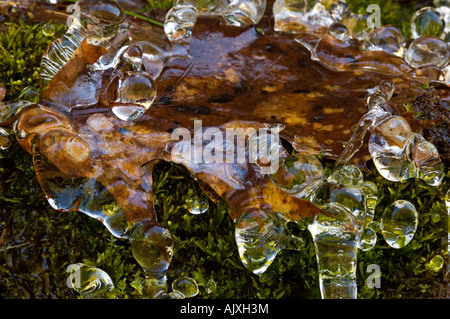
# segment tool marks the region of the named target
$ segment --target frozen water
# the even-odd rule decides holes
[[[187,205],[190,213],[196,215],[202,214],[206,212],[208,210],[209,206],[208,201],[202,197],[195,197],[197,196],[190,198]]]
[[[365,50],[376,51],[383,51],[387,53],[396,55],[402,58],[404,53],[403,46],[403,37],[401,31],[397,27],[391,26],[387,26],[374,29],[368,36],[365,45]]]
[[[176,5],[169,10],[166,16],[164,24],[164,30],[168,38],[172,43],[174,42],[187,45],[189,44],[191,40],[192,30],[197,19],[198,13],[194,6],[188,5]]]
[[[117,299],[117,294],[112,280],[106,272],[98,268],[86,266],[82,263],[78,263],[76,264],[72,264],[68,266],[67,270],[70,274],[67,280],[68,287],[73,289],[82,295],[85,299]]]
[[[405,200],[398,200],[391,204],[385,209],[381,218],[380,228],[384,238],[389,246],[397,249],[402,248],[410,242],[414,236],[418,225],[418,214],[413,204]]]
[[[450,49],[448,44],[442,40],[435,37],[425,36],[418,38],[411,43],[405,54],[405,61],[411,66],[416,68],[433,65],[439,67],[445,67],[449,63],[450,55]]]
[[[261,19],[263,15],[266,8],[266,0],[229,0],[228,6],[224,10],[223,15],[225,20],[228,24],[237,26],[241,27],[245,27],[253,24],[257,24]]]
[[[191,298],[196,296],[199,292],[198,284],[197,283],[193,278],[185,276],[183,276],[176,278],[172,283],[172,287],[173,291],[177,291],[183,294],[185,298]]]
[[[430,7],[424,7],[417,11],[412,18],[411,23],[411,28],[412,36],[415,40],[420,37],[427,36],[441,37],[443,35],[445,27],[445,22],[436,8]]]
[[[367,251],[373,248],[375,245],[377,241],[377,235],[378,223],[372,221],[365,226],[361,234],[359,249],[363,251]]]

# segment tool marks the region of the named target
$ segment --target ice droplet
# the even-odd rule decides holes
[[[428,36],[424,36],[416,39],[411,43],[405,54],[405,61],[410,65],[415,68],[433,65],[439,67],[444,67],[448,64],[450,57],[450,49],[447,43],[440,39],[435,37]]]
[[[418,140],[414,145],[412,157],[416,166],[419,170],[419,177],[426,182],[429,186],[436,186],[440,185],[444,177],[444,165],[441,160],[437,148],[433,144],[425,140],[423,137],[419,136]]]
[[[45,36],[49,37],[53,37],[55,33],[56,30],[54,25],[50,23],[46,23],[42,28],[42,31]]]
[[[378,197],[378,189],[376,185],[372,182],[368,181],[364,181],[359,187],[364,193],[366,198],[366,223],[373,221],[375,213],[375,209],[377,205]]]
[[[260,210],[254,210],[245,213],[236,221],[235,236],[241,261],[252,272],[259,275],[263,273],[270,265],[279,251],[286,247],[289,240],[289,236],[286,232],[284,221],[279,218],[276,214],[270,212],[266,213]]]
[[[402,44],[403,44],[403,37],[401,31],[397,28],[393,26],[387,26],[374,29],[368,36],[364,46],[366,50],[373,51],[381,51],[403,57],[404,52]]]
[[[417,11],[413,16],[411,22],[411,32],[414,39],[425,36],[433,36],[438,38],[442,36],[445,28],[445,22],[438,11],[432,7],[424,7]]]
[[[196,215],[202,214],[206,212],[208,210],[209,206],[208,202],[206,199],[197,197],[192,197],[188,202],[188,209],[191,214]]]
[[[174,0],[173,4],[174,6],[181,5],[190,5],[196,8],[198,12],[198,14],[205,14],[218,15],[222,14],[225,9],[227,5],[228,0],[210,0],[206,1],[198,0]]]
[[[375,245],[377,241],[377,236],[376,231],[378,228],[378,223],[372,221],[367,224],[366,225],[363,230],[361,234],[359,249],[363,251],[367,251],[373,248]]]
[[[155,273],[163,273],[167,270],[172,257],[172,238],[170,232],[162,226],[154,223],[147,219],[134,224],[130,238],[132,253],[136,260],[146,272]]]
[[[336,39],[342,41],[347,41],[351,38],[346,26],[340,23],[333,23],[329,28],[327,32],[330,35]]]
[[[193,278],[185,276],[183,276],[175,279],[172,283],[172,287],[173,291],[178,291],[182,293],[185,297],[186,298],[191,298],[196,296],[199,292],[198,284],[197,283]]]
[[[353,165],[341,165],[343,166],[339,166],[333,170],[332,174],[331,179],[339,183],[341,183],[345,185],[351,185],[356,186],[363,182],[363,174],[359,168]]]
[[[347,208],[354,216],[359,221],[358,226],[359,227],[364,224],[364,220],[366,208],[365,197],[363,193],[358,188],[350,186],[345,186],[341,184],[336,184],[331,187],[330,192],[330,198],[331,202],[335,202],[340,204]]]
[[[346,3],[341,1],[334,1],[330,6],[328,10],[336,22],[341,22],[349,15],[350,11]]]
[[[176,42],[180,44],[189,44],[191,40],[192,30],[197,19],[198,13],[194,6],[188,5],[176,5],[167,12],[164,24],[164,31],[168,38],[172,43]]]
[[[150,107],[156,97],[156,86],[152,77],[148,73],[142,72],[130,71],[125,73],[121,79],[119,80],[117,97],[116,101],[112,103],[112,110],[115,115],[122,120],[127,121],[131,121],[136,119],[145,113]]]
[[[120,25],[125,19],[125,14],[121,6],[116,1],[108,0],[80,0],[76,3],[79,5],[81,14],[80,21],[82,27],[86,30],[88,43],[89,42],[94,45],[103,45],[116,35]]]
[[[261,19],[263,15],[266,8],[266,0],[231,0],[226,8],[224,9],[223,16],[227,24],[241,27],[245,27],[253,24],[257,24]]]
[[[442,256],[440,255],[436,255],[430,260],[429,265],[431,270],[435,272],[437,272],[441,270],[444,264],[444,260]]]
[[[274,29],[276,31],[289,32],[293,31],[289,28],[289,23],[297,21],[301,21],[306,12],[307,6],[306,1],[302,0],[276,0],[273,6],[274,22],[275,22]]]
[[[384,238],[388,244],[390,246],[397,249],[402,248],[410,242],[414,236],[418,225],[418,214],[413,204],[405,200],[397,200],[385,209],[381,218],[380,228]]]
[[[82,263],[78,263],[76,264],[72,264],[68,266],[67,270],[70,274],[67,280],[68,287],[73,289],[82,295],[85,299],[117,299],[117,294],[113,282],[106,272],[98,268],[86,266]]]
[[[312,183],[323,178],[324,174],[324,170],[322,165],[316,157],[312,155],[298,154],[294,154],[283,159],[277,172],[270,175],[272,181],[279,187],[289,193],[295,194],[299,192]]]
[[[205,291],[209,294],[215,294],[213,293],[217,292],[217,286],[216,282],[212,279],[209,279],[206,284],[205,287]]]

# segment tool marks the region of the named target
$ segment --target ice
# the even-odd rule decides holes
[[[208,1],[200,0],[173,0],[173,6],[184,5],[189,5],[196,8],[198,12],[198,14],[203,15],[211,14],[212,15],[219,15],[223,13],[226,8],[228,4],[228,0],[206,0]]]
[[[350,40],[351,37],[345,25],[344,25],[340,23],[333,23],[329,28],[327,31],[327,33],[336,39],[344,42]]]
[[[305,0],[276,0],[273,6],[274,22],[275,22],[274,29],[276,31],[290,32],[289,23],[298,21],[301,22],[307,10],[307,4]]]
[[[359,245],[359,249],[362,251],[367,251],[373,248],[375,245],[377,241],[377,235],[378,223],[372,221],[365,226],[361,234],[361,236]]]
[[[176,278],[172,283],[172,287],[173,291],[177,291],[184,295],[185,298],[191,298],[197,296],[199,292],[198,284],[197,283],[193,278],[185,276],[183,276]]]
[[[192,30],[197,19],[198,13],[194,6],[188,5],[176,5],[169,10],[166,16],[164,24],[164,30],[169,40],[173,43],[188,45],[191,40]]]
[[[235,235],[237,245],[241,260],[246,267],[254,273],[259,275],[266,271],[280,250],[286,248],[290,240],[286,227],[285,221],[280,218],[277,214],[270,212],[264,212],[260,210],[252,210],[241,215],[236,222]]]
[[[405,200],[397,200],[385,209],[381,217],[380,224],[380,228],[384,238],[388,245],[396,249],[402,248],[410,242],[414,236],[418,225],[418,214],[413,204]]]
[[[359,168],[353,165],[342,165],[344,166],[339,166],[334,168],[330,177],[333,181],[349,186],[357,186],[361,183],[363,182],[363,174]]]
[[[433,65],[439,67],[445,67],[449,63],[450,55],[450,49],[448,44],[442,40],[435,37],[428,36],[424,36],[414,40],[410,45],[405,54],[405,61],[410,65],[415,68]]]
[[[42,28],[42,32],[45,36],[49,37],[53,37],[55,33],[56,30],[54,25],[50,23],[46,23]]]
[[[112,110],[115,115],[122,120],[127,121],[135,120],[148,110],[156,97],[156,86],[153,78],[146,72],[128,71],[119,80],[117,95],[117,99],[112,103]]]
[[[445,22],[436,8],[430,7],[424,7],[417,11],[413,16],[411,22],[411,29],[412,36],[415,40],[420,37],[427,36],[441,37],[443,35],[445,27]]]
[[[315,216],[314,221],[308,228],[313,238],[319,270],[319,282],[322,299],[357,299],[356,271],[357,259],[357,250],[359,239],[359,235],[355,225],[355,218],[347,208],[338,203],[329,203],[319,207],[329,215],[321,214]]]
[[[98,268],[86,266],[85,264],[81,263],[73,264],[68,266],[67,270],[70,274],[67,280],[68,287],[73,289],[87,299],[117,299],[117,293],[110,277],[106,272]]]
[[[335,1],[330,5],[329,9],[328,9],[331,15],[336,22],[341,22],[346,18],[347,18],[350,13],[350,11],[346,3],[341,1]]]
[[[403,38],[402,33],[397,27],[391,26],[387,26],[374,29],[368,36],[364,46],[366,50],[373,51],[383,51],[387,53],[396,55],[402,58],[404,54],[403,43]]]
[[[8,132],[5,129],[0,127],[0,150],[4,150],[8,149],[11,145],[11,141],[10,141]]]
[[[229,0],[228,6],[224,9],[223,16],[225,20],[228,24],[241,27],[245,27],[249,26],[253,24],[257,24],[261,19],[263,15],[266,8],[266,0]]]
[[[106,43],[114,37],[119,29],[120,24],[125,20],[125,14],[121,6],[116,1],[108,0],[79,0],[77,3],[80,9],[80,21],[81,25],[86,31],[88,42],[92,44],[106,46]]]
[[[288,193],[293,194],[297,193],[305,189],[309,185],[316,181],[321,180],[324,176],[324,170],[322,165],[316,156],[297,153],[299,154],[291,155],[283,159],[277,172],[270,175],[272,181],[279,187]]]
[[[433,272],[439,272],[442,268],[444,264],[444,259],[441,255],[437,255],[433,257],[428,264],[430,268]]]
[[[440,185],[443,179],[444,175],[444,165],[441,160],[437,148],[433,144],[427,141],[422,137],[416,134],[416,142],[413,149],[412,156],[414,162],[419,171],[418,177],[425,181],[428,185],[432,186],[436,186]]]
[[[205,198],[201,197],[193,197],[191,198],[190,198],[187,205],[188,207],[189,212],[194,215],[197,215],[205,213],[208,210],[209,206],[208,202]]]
[[[360,189],[364,192],[366,199],[366,223],[373,221],[375,213],[375,209],[377,205],[378,199],[378,190],[377,185],[370,181],[363,181],[359,186]]]

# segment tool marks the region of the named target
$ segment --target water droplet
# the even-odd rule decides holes
[[[243,213],[236,222],[235,236],[241,260],[246,267],[255,274],[262,274],[270,265],[280,250],[286,247],[289,240],[289,236],[286,232],[284,221],[279,218],[276,214],[268,212],[268,213],[258,210]]]
[[[345,185],[349,185],[356,186],[363,182],[363,174],[359,168],[353,165],[343,165],[333,170],[332,176],[332,180]]]
[[[381,218],[380,228],[384,238],[388,244],[390,246],[397,249],[402,248],[410,242],[414,236],[418,225],[418,214],[413,204],[405,200],[399,200],[389,205],[385,210]]]
[[[334,38],[341,41],[347,41],[351,38],[345,25],[344,25],[340,23],[333,23],[329,28],[327,32],[330,35]]]
[[[108,41],[116,35],[120,25],[125,19],[125,14],[121,6],[116,1],[108,0],[79,0],[77,3],[80,8],[81,15],[80,20],[82,27],[86,30],[87,36],[87,40],[92,44],[97,45],[101,45]]]
[[[382,121],[376,127],[372,128],[372,134],[369,140],[369,152],[379,173],[385,178],[391,181],[402,181],[416,176],[415,166],[411,165],[411,161],[408,155],[413,142],[413,133],[408,123],[403,117],[397,116],[392,116]]]
[[[364,222],[365,212],[366,210],[365,197],[363,193],[357,188],[349,186],[345,186],[341,184],[336,184],[331,187],[330,192],[330,198],[331,202],[335,202],[340,204],[346,207],[355,217],[359,222],[359,228]]]
[[[356,14],[350,13],[347,17],[342,20],[342,22],[347,28],[352,36],[361,40],[365,39],[371,30],[368,26],[367,23],[369,17],[367,15],[363,14]]]
[[[361,234],[359,249],[363,251],[367,251],[373,248],[375,245],[377,241],[377,236],[376,231],[378,228],[378,223],[374,222],[369,222],[364,228]]]
[[[82,295],[85,299],[117,299],[117,294],[113,282],[106,272],[98,268],[87,266],[81,263],[73,264],[68,266],[67,270],[70,274],[67,280],[68,287],[73,289]]]
[[[131,247],[133,255],[138,263],[139,263],[146,272],[155,273],[163,273],[168,269],[172,256],[172,238],[170,232],[162,226],[154,223],[150,220],[146,219],[133,225],[132,232],[130,238]]]
[[[444,264],[444,260],[442,256],[440,255],[436,255],[430,260],[429,265],[431,270],[435,272],[437,272],[441,270]]]
[[[192,278],[187,276],[183,276],[175,279],[172,283],[172,288],[174,291],[178,291],[182,293],[185,297],[186,298],[191,298],[196,296],[197,295],[199,291],[197,282]]]
[[[447,65],[450,58],[450,51],[449,47],[446,42],[442,40],[435,37],[425,36],[416,39],[411,43],[408,49],[405,54],[405,61],[410,65],[415,68],[433,65],[439,67],[444,67]]]
[[[435,223],[439,222],[441,218],[440,214],[438,213],[434,213],[431,217],[432,222]]]
[[[176,42],[180,44],[189,44],[191,40],[192,30],[195,23],[197,19],[198,12],[193,6],[189,5],[176,5],[169,10],[166,16],[164,24],[164,31],[168,38],[172,42]]]
[[[412,36],[415,40],[420,37],[427,36],[442,37],[445,27],[445,22],[438,11],[434,8],[430,7],[424,7],[416,12],[412,18],[411,23],[411,30]]]
[[[364,181],[359,187],[364,194],[365,194],[366,202],[366,222],[368,222],[373,221],[375,213],[375,209],[377,205],[378,197],[378,189],[376,185],[372,182],[368,181]]]
[[[175,290],[167,294],[166,298],[169,299],[184,299],[186,298],[184,294],[181,292],[177,290]]]
[[[331,4],[328,10],[336,22],[341,22],[349,15],[350,11],[346,3],[341,1],[336,1]]]
[[[292,194],[297,193],[304,189],[307,186],[318,180],[322,179],[324,175],[324,170],[322,165],[316,157],[312,155],[298,154],[294,154],[283,159],[277,172],[270,175],[272,181],[279,187],[287,192]]]
[[[203,198],[194,197],[188,200],[188,209],[190,213],[196,215],[205,213],[208,210],[209,206],[208,202],[207,200]]]
[[[261,19],[263,15],[266,8],[266,0],[231,0],[228,5],[224,10],[223,15],[225,20],[227,24],[241,27],[245,27],[253,24],[257,24]]]
[[[274,30],[277,31],[292,33],[294,30],[290,24],[295,24],[296,21],[301,21],[306,11],[307,6],[305,1],[278,0],[276,0],[273,6],[274,21],[275,23]]]
[[[217,287],[216,283],[213,279],[209,279],[211,280],[208,280],[205,286],[205,291],[209,294],[213,294],[217,292]]]
[[[403,57],[404,52],[402,44],[403,44],[403,37],[401,31],[397,28],[393,26],[385,26],[387,27],[376,28],[369,34],[364,46],[366,50],[373,51],[381,51]]]
[[[136,119],[145,113],[150,107],[156,97],[156,86],[152,77],[148,74],[144,72],[129,71],[119,80],[117,98],[115,102],[112,103],[112,110],[115,115],[122,120],[127,121],[131,121]]]
[[[50,37],[54,36],[56,30],[54,25],[50,23],[46,24],[42,27],[42,32],[45,36]]]
[[[437,148],[433,144],[425,140],[423,137],[419,136],[419,141],[416,142],[413,149],[412,157],[416,166],[417,166],[420,172],[419,177],[423,180],[428,184],[432,186],[436,186],[440,185],[443,179],[444,175],[444,165],[441,160]]]

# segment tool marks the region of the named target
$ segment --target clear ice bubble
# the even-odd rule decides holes
[[[364,46],[366,50],[373,51],[383,51],[387,53],[396,55],[402,58],[404,53],[403,46],[403,38],[402,33],[397,27],[391,26],[387,26],[385,27],[375,28],[368,36]]]
[[[357,293],[356,276],[357,254],[359,236],[355,226],[355,220],[349,209],[338,203],[329,203],[319,207],[329,215],[323,214],[314,216],[314,222],[308,226],[308,228],[313,238],[319,270],[319,282],[322,299],[357,299]]]
[[[281,159],[288,154],[282,145],[279,136],[280,127],[274,127],[272,128],[264,128],[260,129],[254,133],[248,138],[249,162],[258,165],[262,174],[273,174],[277,172]]]
[[[382,235],[389,246],[397,249],[402,248],[410,242],[414,236],[418,225],[418,214],[413,204],[405,200],[398,200],[386,207],[383,213],[380,222],[380,227]]]
[[[276,0],[273,6],[273,12],[275,25],[274,26],[274,31],[292,32],[289,27],[289,23],[297,21],[302,21],[303,17],[306,13],[307,5],[306,1],[302,0]]]
[[[359,189],[364,192],[366,200],[366,223],[372,221],[373,221],[375,213],[375,209],[377,205],[378,197],[378,190],[377,185],[370,181],[364,181],[359,185]]]
[[[304,19],[307,25],[319,26],[328,27],[332,25],[335,21],[331,15],[331,14],[325,7],[322,3],[318,2],[305,14]]]
[[[436,255],[430,260],[429,265],[430,269],[435,272],[437,272],[441,270],[444,264],[444,258],[440,255]]]
[[[216,282],[212,279],[209,279],[206,284],[205,287],[205,291],[209,294],[213,294],[217,292],[217,286]]]
[[[445,22],[445,26],[446,24],[444,31],[445,33],[449,33],[450,31],[450,5],[449,1],[445,0],[444,0],[440,2],[442,3],[435,4],[436,8],[436,10],[441,16]]]
[[[7,150],[11,145],[11,141],[10,141],[8,132],[4,129],[0,127],[0,150]]]
[[[191,298],[196,296],[199,292],[198,284],[197,283],[193,278],[187,276],[183,276],[175,279],[172,283],[172,287],[173,291],[178,291],[182,293],[185,297],[186,298]]]
[[[411,30],[412,36],[415,40],[420,37],[427,36],[441,37],[443,35],[445,27],[445,22],[436,8],[430,7],[424,7],[416,12],[412,18],[411,23]]]
[[[413,133],[408,123],[403,117],[397,116],[393,116],[388,118],[375,127],[369,140],[369,152],[379,173],[385,178],[391,181],[402,181],[415,176],[416,173],[415,168],[408,156],[409,152],[407,148],[410,148],[413,142]]]
[[[331,187],[330,192],[330,198],[331,202],[339,203],[348,209],[360,223],[354,224],[360,228],[364,223],[366,208],[365,196],[363,192],[356,187],[348,186],[341,184],[336,184]]]
[[[336,1],[332,3],[328,9],[331,15],[336,22],[341,22],[349,15],[350,11],[346,3],[342,1]]]
[[[190,213],[194,215],[197,215],[205,213],[208,210],[209,206],[208,202],[205,198],[201,197],[193,197],[191,198],[190,198],[187,204],[187,207]]]
[[[68,266],[67,270],[70,274],[67,280],[68,287],[73,289],[82,295],[85,299],[117,299],[117,294],[113,282],[106,272],[98,268],[86,266],[82,263],[78,263],[76,264],[72,264]]]
[[[56,31],[54,24],[48,23],[42,27],[42,32],[45,36],[49,37],[53,37]]]
[[[189,5],[196,8],[199,15],[206,15],[208,14],[213,15],[219,15],[223,13],[226,8],[228,4],[228,0],[210,0],[206,1],[200,0],[173,0],[173,6],[184,5]]]
[[[368,26],[367,23],[369,17],[367,15],[363,14],[356,14],[350,13],[347,17],[342,20],[342,22],[347,28],[352,36],[358,39],[363,40],[371,30]]]
[[[147,219],[134,224],[133,226],[130,238],[132,253],[136,260],[146,272],[154,274],[164,274],[168,268],[173,254],[172,245],[172,238],[170,232],[162,226],[153,222],[153,221]]]
[[[341,23],[334,23],[328,28],[327,33],[330,35],[334,38],[336,39],[344,42],[350,40],[351,37],[348,31],[346,26]]]
[[[117,94],[117,98],[112,104],[112,110],[115,115],[122,120],[127,121],[131,121],[136,119],[145,113],[149,109],[156,97],[156,85],[153,78],[147,73],[143,72],[130,71],[125,73],[119,81]]]
[[[377,235],[378,223],[372,221],[365,225],[365,226],[362,231],[360,239],[359,249],[363,251],[367,251],[373,248],[375,245],[377,241]]]
[[[343,165],[335,168],[332,172],[330,177],[333,181],[346,185],[351,185],[356,186],[363,182],[363,174],[361,170],[357,167],[354,165]]]
[[[168,38],[172,43],[176,42],[180,44],[189,44],[191,40],[192,30],[196,22],[198,13],[196,8],[190,5],[176,5],[167,12],[164,24],[164,31]]]
[[[283,159],[277,172],[270,175],[272,181],[279,187],[289,193],[295,194],[299,192],[312,183],[323,178],[324,174],[324,169],[318,158],[312,155],[301,154],[297,154],[291,155]]]
[[[108,0],[79,0],[77,3],[80,9],[80,21],[81,25],[86,31],[88,42],[95,45],[103,45],[112,38],[114,37],[119,29],[120,24],[125,20],[125,14],[121,6],[116,1]]]
[[[444,165],[440,158],[439,153],[435,145],[430,142],[426,141],[423,137],[420,137],[420,140],[415,142],[413,149],[412,156],[413,160],[419,171],[419,177],[431,186],[436,186],[440,185],[444,177]]]
[[[406,51],[405,56],[405,61],[410,65],[415,68],[433,65],[439,67],[444,67],[448,64],[450,57],[450,49],[448,44],[442,40],[438,38],[429,36],[424,36],[414,40]]]
[[[228,6],[224,9],[223,16],[227,24],[236,26],[241,27],[245,27],[249,26],[253,24],[257,24],[261,19],[263,15],[266,8],[266,0],[229,0]]]
[[[260,210],[254,210],[245,213],[240,216],[236,222],[235,237],[241,261],[249,270],[258,275],[264,273],[276,256],[279,251],[285,248],[289,241],[289,237],[284,220],[282,220],[276,214],[269,212],[266,213]]]
[[[161,299],[184,299],[186,298],[182,292],[175,290],[162,297],[164,298]]]

